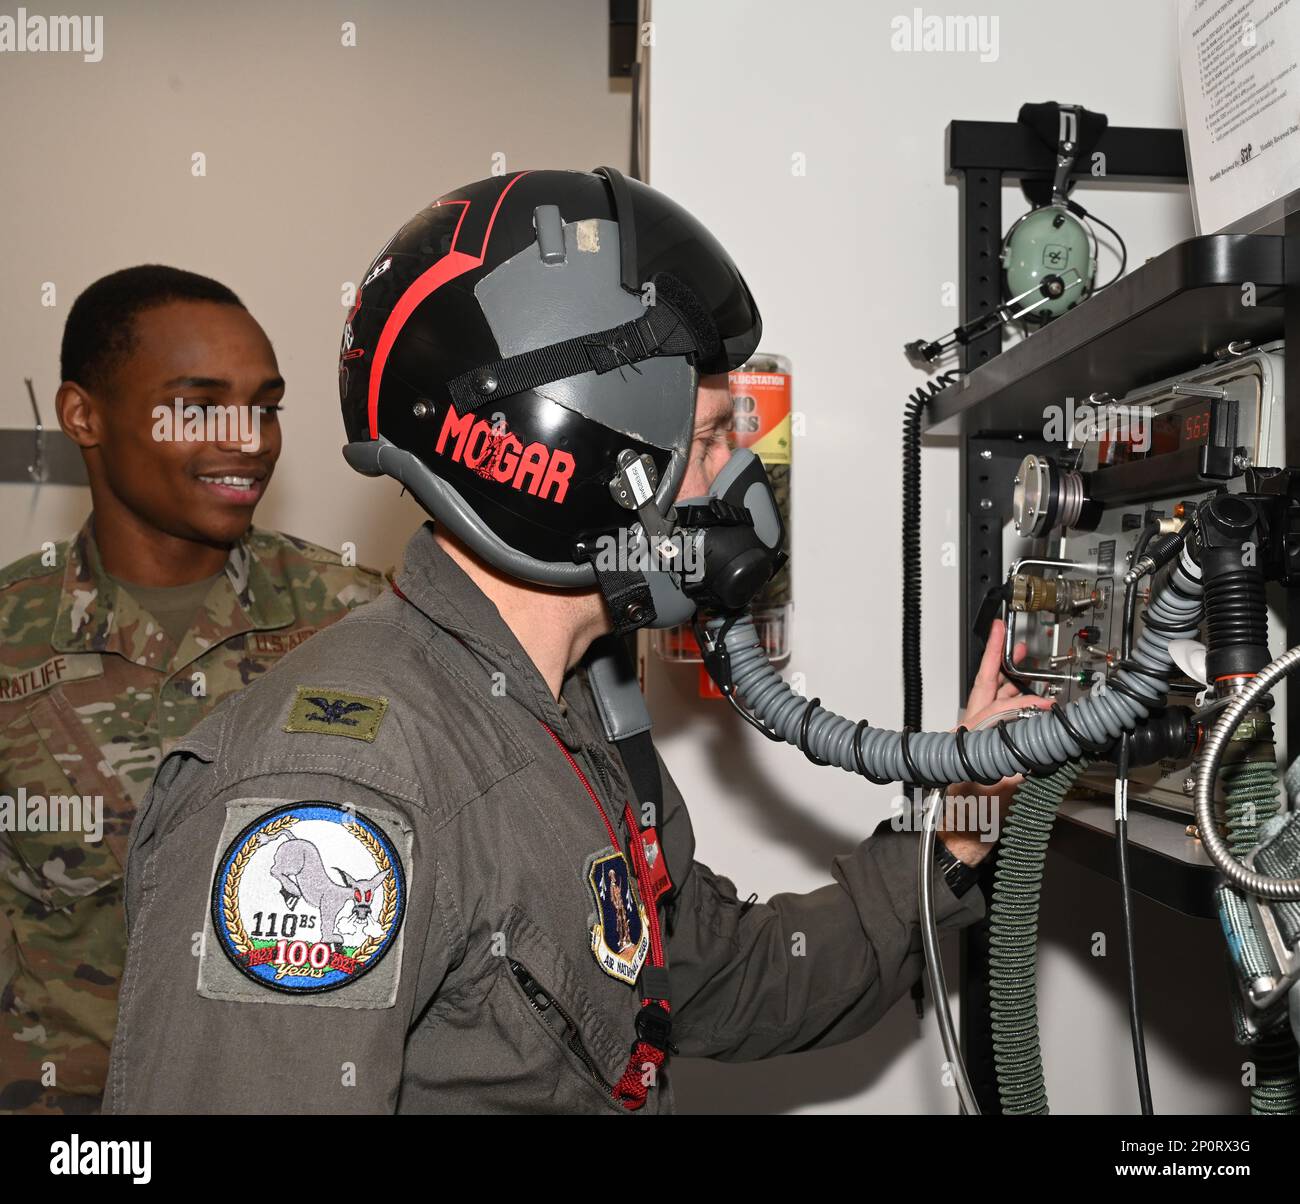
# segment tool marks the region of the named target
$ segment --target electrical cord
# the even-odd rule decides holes
[[[910,395],[903,422],[902,447],[902,672],[904,693],[903,724],[904,731],[920,731],[923,720],[923,684],[921,634],[922,588],[921,522],[922,514],[921,481],[921,421],[931,399],[957,380],[960,374],[955,370],[938,374]],[[924,1016],[924,982],[919,978],[910,991],[917,1019]]]
[[[1127,262],[1127,247],[1122,237],[1116,229],[1094,215],[1090,215],[1090,219],[1111,233],[1118,242],[1120,249],[1120,264],[1115,276],[1094,291],[1093,295],[1110,287],[1125,274]]]
[[[949,371],[937,375],[910,395],[903,422],[902,452],[902,671],[904,690],[903,728],[912,731],[921,731],[923,690],[921,634],[922,559],[921,552],[921,419],[932,398],[959,379],[960,372]]]
[[[1093,290],[1093,296],[1110,287],[1122,277],[1126,269],[1127,261],[1127,249],[1125,241],[1116,229],[1098,217],[1088,212],[1081,204],[1071,199],[1066,199],[1066,207],[1078,217],[1094,222],[1101,226],[1113,235],[1119,245],[1120,251],[1120,264],[1116,275],[1104,284]]]
[[[1130,733],[1126,730],[1120,737],[1115,779],[1115,836],[1127,978],[1129,1020],[1137,1085],[1142,1115],[1153,1115],[1149,1069],[1145,1045],[1143,1021],[1139,999],[1131,884],[1128,855],[1128,779],[1130,755]],[[1126,661],[1131,654],[1136,615],[1137,591],[1141,576],[1134,576],[1126,582],[1121,640],[1121,662]],[[1159,523],[1148,523],[1141,532],[1135,545],[1131,563],[1135,568],[1139,565],[1149,543],[1159,532]]]

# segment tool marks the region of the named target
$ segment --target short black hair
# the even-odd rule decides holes
[[[74,302],[65,324],[61,347],[61,379],[98,391],[106,388],[115,371],[126,361],[135,346],[134,320],[139,313],[176,301],[203,301],[244,307],[239,297],[225,285],[202,275],[163,265],[147,264],[124,269],[104,276],[87,287]]]

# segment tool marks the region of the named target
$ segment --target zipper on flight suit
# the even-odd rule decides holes
[[[550,1019],[552,1011],[563,1023],[566,1029],[562,1039],[567,1048],[579,1058],[597,1084],[612,1095],[613,1085],[602,1074],[583,1043],[577,1026],[568,1014],[549,992],[545,990],[521,963],[513,959],[508,959],[510,970],[522,988],[530,1005],[549,1027],[555,1028]]]
[[[612,798],[611,782],[607,769],[603,752],[597,746],[589,744],[584,746],[584,750],[593,769],[600,782],[602,790],[606,798]]]

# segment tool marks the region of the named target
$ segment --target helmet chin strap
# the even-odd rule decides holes
[[[594,555],[591,561],[612,622],[613,634],[623,636],[654,623],[657,617],[649,583],[643,573],[633,571],[601,570]]]

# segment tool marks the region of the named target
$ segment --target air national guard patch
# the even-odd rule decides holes
[[[621,851],[608,851],[594,855],[588,866],[587,879],[597,905],[591,932],[591,948],[601,969],[609,975],[629,984],[635,983],[649,948],[650,938],[644,910],[633,890],[632,879],[627,862]]]
[[[406,871],[392,832],[395,816],[384,825],[352,808],[316,801],[298,802],[265,811],[265,800],[251,800],[261,812],[226,845],[216,865],[211,906],[213,929],[224,957],[265,1001],[267,991],[290,996],[318,995],[351,987],[337,1006],[392,1006],[401,952],[395,955],[396,966],[359,1001],[351,997],[397,944],[407,898]],[[216,973],[206,947],[201,957],[200,994],[218,998],[250,998],[247,987],[237,990],[239,979]],[[227,829],[238,815],[239,805],[228,804]]]

